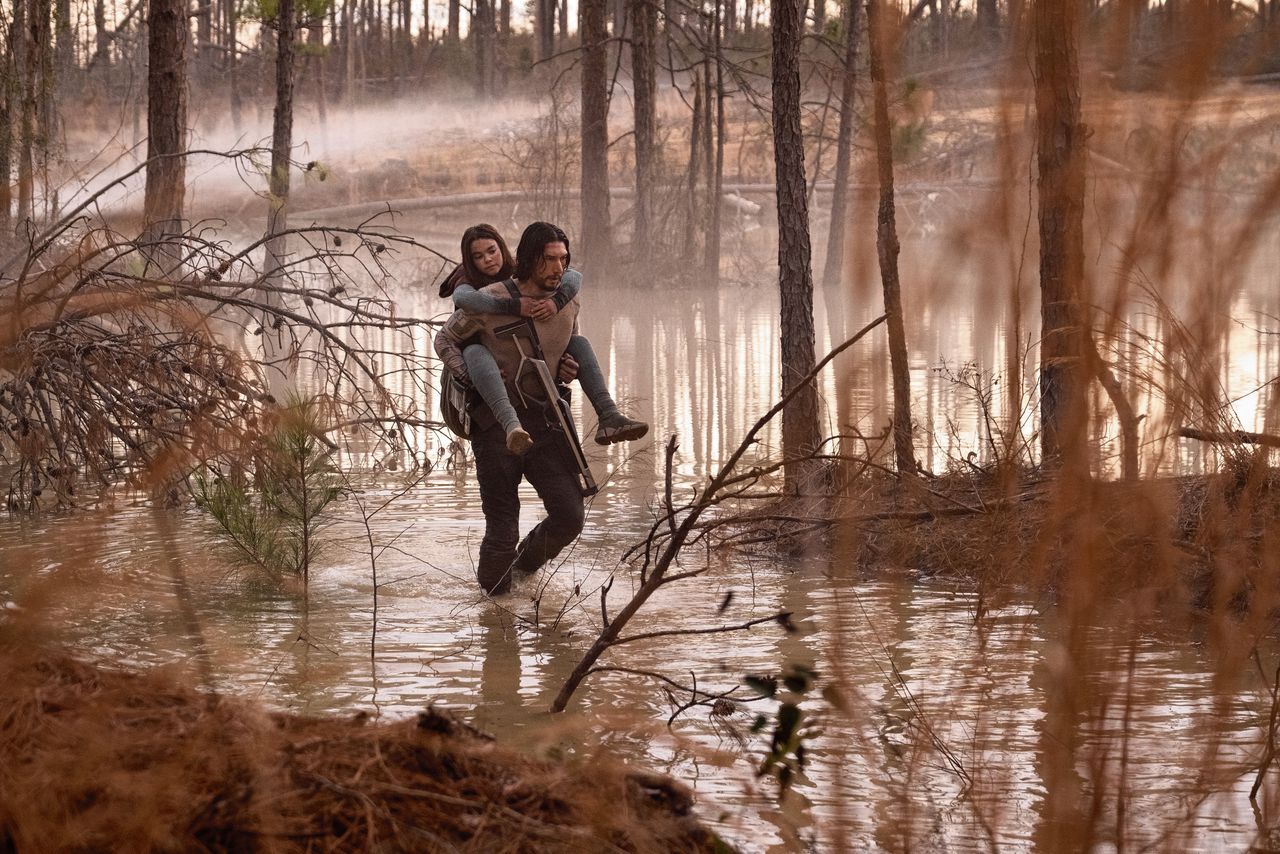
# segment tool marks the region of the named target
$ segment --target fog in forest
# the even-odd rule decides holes
[[[1178,3],[586,0],[578,4],[388,0],[234,2],[7,0],[0,12],[0,739],[0,846],[18,849],[561,850],[919,851],[1271,850],[1280,844],[1280,644],[1280,475],[1280,88],[1277,4]],[[501,427],[461,435],[453,402],[486,410],[446,352],[464,318],[438,290],[488,237],[460,246],[466,228],[491,223],[512,251],[536,220],[563,228],[582,289],[553,308],[533,304],[546,256],[497,291],[546,335],[572,310],[618,411],[610,415],[578,373],[560,406],[523,403],[529,377],[505,377],[533,449]],[[521,545],[495,587],[485,579],[507,513],[529,540],[560,525],[582,506],[581,532],[531,572]],[[570,474],[583,499],[534,490],[537,465]],[[493,461],[526,467],[512,508]]]

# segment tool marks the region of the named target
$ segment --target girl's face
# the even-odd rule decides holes
[[[503,264],[503,258],[496,240],[483,238],[471,241],[470,254],[472,262],[479,271],[487,276],[495,276],[501,271]]]

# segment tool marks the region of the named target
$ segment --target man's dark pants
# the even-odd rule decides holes
[[[562,436],[543,423],[541,417],[527,418],[522,410],[520,419],[535,440],[524,456],[516,456],[506,449],[504,432],[498,425],[479,431],[471,438],[486,525],[485,534],[480,546],[477,573],[479,583],[490,595],[507,592],[515,573],[531,573],[552,559],[580,534],[584,521],[584,506],[576,469]],[[541,499],[548,515],[519,543],[519,488],[522,477],[528,480]]]

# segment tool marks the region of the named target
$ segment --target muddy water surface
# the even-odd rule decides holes
[[[746,851],[827,850],[843,843],[857,850],[1031,850],[1048,838],[1044,778],[1060,725],[1050,701],[1063,656],[1053,615],[1035,601],[982,612],[969,592],[900,578],[866,580],[847,567],[804,556],[688,553],[687,566],[711,565],[704,577],[669,588],[649,603],[632,632],[703,628],[790,612],[796,631],[770,624],[734,634],[662,637],[617,648],[603,663],[620,669],[589,678],[566,716],[546,715],[547,706],[599,628],[600,588],[614,572],[609,608],[615,613],[636,581],[618,558],[647,532],[661,488],[662,441],[677,435],[676,491],[702,483],[777,395],[777,305],[769,288],[729,285],[718,293],[644,292],[601,284],[588,295],[583,321],[621,400],[656,426],[650,439],[629,447],[590,450],[606,488],[591,502],[585,533],[558,562],[497,601],[480,596],[472,575],[482,516],[467,461],[425,431],[412,437],[416,453],[436,467],[415,483],[408,455],[378,460],[356,454],[358,495],[341,501],[307,596],[255,577],[228,559],[199,510],[157,510],[123,496],[86,515],[0,519],[0,596],[11,610],[47,609],[49,631],[89,653],[142,666],[179,664],[219,688],[297,712],[408,716],[430,702],[452,707],[506,744],[578,756],[605,744],[629,760],[671,773],[696,788],[701,812]],[[1088,674],[1097,700],[1067,725],[1080,741],[1079,785],[1106,784],[1098,846],[1109,851],[1117,837],[1163,850],[1243,850],[1261,831],[1247,797],[1269,706],[1249,671],[1217,679],[1211,655],[1198,645],[1125,620],[1121,603],[1090,627]],[[968,363],[999,372],[1005,358],[1002,312],[943,312],[936,308],[912,314],[914,399],[930,428],[922,458],[931,469],[988,447],[981,405],[946,366]],[[720,691],[797,663],[814,666],[838,693],[843,714],[814,693],[800,702],[818,715],[808,736],[810,762],[785,801],[755,775],[769,734],[750,732],[755,715],[776,711],[777,701],[677,711],[689,696],[640,672]],[[886,419],[882,344],[856,349],[825,382],[826,422],[835,431],[877,433]],[[871,318],[853,300],[830,311],[819,301],[819,335],[828,344]],[[1245,342],[1227,380],[1247,390],[1264,358],[1256,340]],[[404,312],[439,314],[439,302],[404,293]],[[406,379],[403,391],[433,409],[431,383]],[[525,491],[524,529],[541,515],[535,495]],[[1179,446],[1174,457],[1194,469],[1199,451]],[[403,346],[428,347],[425,333]]]

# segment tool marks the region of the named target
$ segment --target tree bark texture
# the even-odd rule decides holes
[[[844,267],[845,237],[852,223],[847,222],[852,166],[852,145],[856,104],[857,54],[860,0],[844,0],[842,26],[845,43],[840,101],[840,114],[837,135],[837,148],[831,216],[823,278],[823,284],[829,287],[840,284]]]
[[[267,259],[265,268],[269,275],[280,266],[287,253],[287,238],[282,235],[287,228],[291,159],[294,88],[294,71],[296,51],[297,19],[294,0],[278,0],[277,33],[277,47],[275,69],[276,96],[273,118],[272,152],[267,223]]]
[[[653,195],[653,184],[655,177],[655,97],[657,8],[654,0],[630,0],[632,59],[635,168],[636,194],[634,209],[633,249],[636,257],[643,258],[649,254],[652,239]]]
[[[93,58],[90,64],[105,70],[110,60],[110,35],[107,30],[105,0],[95,0],[93,8],[93,14],[95,38],[95,46]]]
[[[276,61],[275,66],[276,99],[273,118],[272,159],[269,187],[269,205],[267,215],[267,241],[265,247],[264,272],[272,291],[265,296],[270,305],[282,305],[282,297],[276,289],[288,257],[288,237],[284,233],[288,227],[294,88],[294,68],[296,60],[297,16],[294,0],[278,0]],[[277,400],[283,400],[290,388],[284,366],[284,348],[278,336],[269,333],[262,336],[263,358],[266,363],[268,387]]]
[[[877,252],[881,275],[889,344],[893,395],[893,433],[896,467],[900,476],[914,476],[917,468],[913,450],[908,357],[898,268],[899,242],[896,227],[892,133],[888,103],[886,59],[886,36],[880,0],[867,0],[867,12],[870,73],[873,85],[874,129],[878,168],[879,200],[877,215]]]
[[[495,94],[496,86],[496,18],[494,0],[474,0],[472,22],[472,38],[474,42],[476,61],[476,93],[483,98],[490,98]]]
[[[179,230],[184,211],[187,102],[186,60],[188,35],[185,0],[150,0],[148,19],[148,97],[147,123],[148,135],[146,180],[144,200],[144,224],[154,236]]]
[[[447,26],[446,37],[447,41],[454,43],[458,42],[460,38],[460,15],[461,5],[460,0],[448,0],[447,15]]]
[[[1078,56],[1079,7],[1070,0],[1035,0],[1031,8],[1034,44],[1040,253],[1041,320],[1041,449],[1044,462],[1086,466],[1084,433],[1087,428],[1087,379],[1083,366],[1085,322],[1082,299],[1084,271],[1083,221],[1085,192],[1085,128],[1081,122]]]
[[[581,238],[585,265],[599,265],[611,250],[611,225],[608,166],[608,120],[609,104],[607,54],[608,34],[606,20],[606,0],[581,0],[579,30],[582,47],[581,96]]]
[[[20,13],[22,0],[15,0],[13,15],[10,19],[4,35],[3,54],[0,58],[0,230],[7,234],[10,228],[13,202],[11,180],[13,168],[14,133],[14,118],[19,99],[17,64],[16,58],[21,31],[15,16]]]
[[[34,217],[34,203],[36,128],[40,83],[41,51],[43,44],[40,10],[43,4],[37,0],[25,0],[21,11],[15,6],[15,22],[21,19],[21,33],[19,57],[21,70],[20,93],[18,187],[18,220]]]
[[[499,8],[498,37],[496,51],[496,83],[499,92],[506,92],[509,86],[510,57],[511,15],[511,0],[501,0]]]
[[[815,342],[811,256],[801,116],[800,52],[804,23],[804,0],[774,0],[771,6],[773,60],[772,75],[772,111],[779,242],[779,283],[781,303],[781,355],[782,395],[786,398],[815,365]],[[783,412],[783,452],[788,459],[801,459],[814,452],[820,443],[817,388],[810,382],[794,396]],[[784,485],[789,494],[808,490],[810,466],[801,462],[784,468]]]
[[[72,25],[71,0],[57,0],[55,8],[55,50],[57,73],[59,84],[65,86],[69,81],[75,65],[74,44],[74,31]]]
[[[537,32],[538,56],[539,61],[548,59],[555,53],[555,27],[557,8],[556,0],[535,0],[536,6],[535,24]]]
[[[31,19],[33,40],[38,44],[39,66],[36,79],[37,119],[35,147],[38,158],[38,170],[43,188],[44,218],[51,219],[56,218],[57,192],[55,183],[50,180],[49,169],[50,158],[59,136],[56,98],[58,77],[55,64],[54,15],[54,4],[49,0],[35,0],[33,7],[36,16]]]

